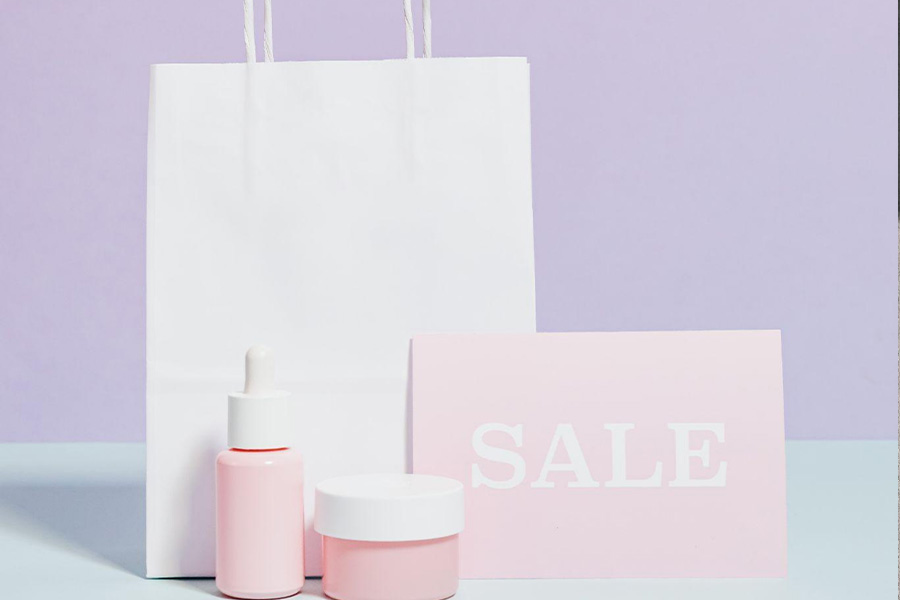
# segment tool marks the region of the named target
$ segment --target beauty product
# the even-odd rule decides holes
[[[301,455],[290,447],[290,394],[274,388],[274,364],[272,350],[263,346],[253,346],[245,353],[245,391],[230,394],[228,405],[228,450],[221,452],[216,460],[216,585],[221,592],[232,597],[246,599],[263,599],[280,598],[299,593],[304,583],[303,537],[304,533],[303,498],[303,470]]]
[[[457,591],[459,566],[458,535],[464,524],[463,485],[456,480],[430,475],[375,474],[334,478],[320,483],[316,489],[315,530],[323,535],[323,592],[336,600],[439,600],[452,596]]]

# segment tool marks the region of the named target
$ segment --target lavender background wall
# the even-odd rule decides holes
[[[819,0],[648,0],[434,0],[435,55],[526,55],[532,62],[534,196],[539,322],[541,330],[611,330],[709,328],[783,328],[787,434],[794,438],[888,438],[896,436],[896,295],[897,3],[881,0],[826,2]],[[144,333],[144,213],[148,65],[157,62],[242,61],[240,0],[175,0],[133,1],[3,0],[0,19],[0,374],[0,441],[137,440],[143,439]],[[404,50],[399,0],[275,0],[275,46],[279,60],[398,58]]]

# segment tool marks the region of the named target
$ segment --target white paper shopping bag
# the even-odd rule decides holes
[[[304,453],[307,489],[306,574],[321,575],[319,540],[310,527],[314,484],[323,477],[352,473],[405,470],[406,377],[409,337],[422,332],[526,332],[535,330],[534,270],[530,177],[529,72],[525,58],[412,59],[410,18],[407,19],[408,59],[358,62],[271,62],[271,43],[266,43],[267,62],[255,64],[252,35],[248,36],[248,64],[157,65],[152,68],[149,134],[147,239],[147,574],[152,577],[214,575],[214,456],[225,447],[226,394],[241,387],[243,353],[252,343],[265,343],[277,351],[279,385],[297,397],[296,446]],[[245,27],[252,32],[252,10],[247,10]]]

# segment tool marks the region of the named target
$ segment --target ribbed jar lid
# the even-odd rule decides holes
[[[317,532],[328,537],[364,541],[410,541],[440,538],[458,534],[464,527],[464,500],[462,484],[454,479],[439,476],[411,474],[369,474],[334,478],[318,483],[316,490],[314,527]]]

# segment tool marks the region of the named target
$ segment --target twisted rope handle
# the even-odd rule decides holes
[[[255,27],[254,18],[254,5],[253,0],[243,0],[244,16],[244,38],[247,63],[256,63]],[[263,39],[265,62],[274,62],[274,56],[272,28],[272,13],[271,0],[264,0],[264,28]],[[403,0],[403,8],[406,39],[406,58],[411,59],[415,57],[415,40],[411,0]],[[425,58],[432,58],[432,31],[431,4],[430,0],[422,0],[424,53]]]
[[[424,58],[432,58],[432,30],[431,7],[431,0],[422,0],[423,14],[423,29],[424,51]]]
[[[244,10],[244,36],[246,56],[247,63],[256,63],[256,53],[254,11],[253,0],[244,0],[243,4]],[[272,35],[272,15],[271,0],[264,0],[264,46],[265,62],[274,62],[274,55]]]

